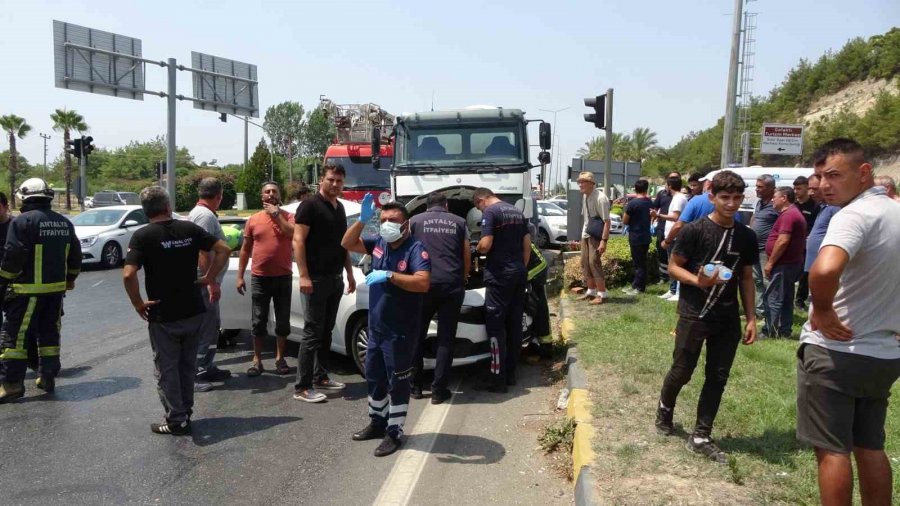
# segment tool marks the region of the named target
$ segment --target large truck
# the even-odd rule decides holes
[[[379,207],[391,199],[389,172],[371,171],[372,161],[372,136],[376,129],[380,132],[388,132],[394,121],[394,116],[375,104],[337,104],[322,96],[320,100],[320,106],[336,127],[336,136],[333,142],[326,150],[323,161],[325,165],[342,165],[347,173],[344,182],[343,198],[353,201],[361,202],[365,195],[371,193]],[[391,160],[393,152],[391,144],[384,138],[377,158]]]

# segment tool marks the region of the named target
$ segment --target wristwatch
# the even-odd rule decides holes
[[[388,271],[386,275],[386,279],[387,279],[389,283],[390,281],[393,277],[394,272],[392,271]]]

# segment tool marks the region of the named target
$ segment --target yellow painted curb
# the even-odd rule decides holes
[[[564,318],[561,324],[561,328],[560,332],[564,343],[569,342],[571,335],[575,328],[574,324],[570,318]]]
[[[573,476],[577,477],[582,467],[586,465],[590,465],[594,460],[594,453],[592,449],[591,442],[594,430],[593,426],[589,423],[579,423],[576,426],[573,444],[573,466],[574,472]]]
[[[588,391],[586,389],[574,388],[569,393],[567,409],[567,417],[575,419],[576,422],[590,422],[592,418],[590,411],[590,403]]]

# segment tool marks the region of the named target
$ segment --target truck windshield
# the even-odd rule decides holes
[[[390,187],[390,173],[385,170],[376,170],[372,165],[370,157],[351,157],[328,157],[324,160],[326,165],[342,165],[346,172],[344,188],[349,190],[353,189],[360,190],[377,190],[381,189],[388,190]],[[389,158],[382,157],[382,169],[389,169],[391,162]]]
[[[514,169],[522,170],[527,161],[524,155],[526,151],[524,138],[520,124],[496,125],[479,125],[447,125],[404,127],[398,128],[395,156],[395,169],[412,171],[441,169],[451,171],[470,170],[472,166],[499,171]]]

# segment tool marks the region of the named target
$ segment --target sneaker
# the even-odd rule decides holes
[[[0,384],[0,404],[6,403],[20,398],[24,396],[25,391],[23,382],[4,382]]]
[[[214,367],[197,374],[197,378],[204,381],[208,382],[219,381],[223,381],[231,377],[232,375],[231,371],[225,370],[215,367]]]
[[[417,386],[413,386],[410,390],[410,397],[413,399],[419,400],[424,398],[423,391],[422,387]]]
[[[400,448],[401,444],[400,438],[394,438],[390,436],[385,436],[383,440],[375,450],[374,452],[374,456],[381,457],[389,455],[395,452]]]
[[[675,295],[675,293],[670,291],[668,291],[661,295],[657,297],[664,300],[667,300]]]
[[[385,437],[386,433],[386,428],[383,426],[379,426],[371,423],[363,429],[353,434],[351,438],[355,441],[363,441],[377,439]]]
[[[207,381],[195,380],[194,391],[197,392],[208,392],[214,388],[212,384]]]
[[[187,420],[177,423],[151,423],[151,432],[158,434],[165,434],[177,436],[182,435],[189,435],[191,432],[191,424],[189,420]]]
[[[622,292],[629,296],[636,296],[641,292],[636,289],[632,288],[626,288],[628,289],[623,289]]]
[[[48,393],[52,393],[55,389],[55,378],[48,376],[41,376],[36,379],[35,383],[36,387]]]
[[[728,464],[728,459],[727,454],[720,449],[710,438],[698,438],[692,435],[688,437],[687,444],[686,446],[689,450],[702,455],[720,464]]]
[[[675,431],[673,423],[673,410],[665,408],[661,406],[658,406],[655,424],[656,429],[659,434],[665,436],[669,436],[674,435]]]
[[[666,300],[670,302],[678,302],[679,300],[679,295],[677,292],[668,298]]]
[[[326,400],[325,394],[318,392],[313,388],[307,388],[309,389],[296,390],[292,397],[296,400],[312,403],[317,403],[322,402]]]
[[[431,404],[436,405],[441,404],[447,401],[452,397],[452,392],[448,389],[442,389],[438,390],[433,390],[431,398]]]
[[[323,390],[340,390],[345,388],[346,384],[331,379],[327,377],[314,383],[315,388]]]

